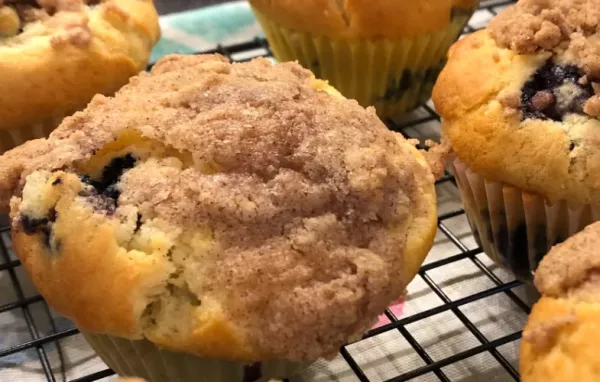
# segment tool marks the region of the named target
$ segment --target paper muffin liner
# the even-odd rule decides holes
[[[106,364],[120,376],[136,377],[143,378],[150,382],[210,382],[228,382],[233,381],[266,382],[273,378],[280,379],[289,378],[311,365],[308,363],[303,363],[284,361],[268,361],[249,364],[233,361],[205,359],[182,353],[173,352],[160,348],[148,340],[130,340],[107,335],[90,334],[82,332],[86,340]]]
[[[363,107],[374,106],[379,116],[383,118],[394,116],[413,109],[429,99],[435,82],[444,64],[448,49],[458,38],[475,10],[462,10],[453,15],[451,22],[437,32],[405,38],[393,39],[376,38],[370,39],[334,39],[321,35],[288,29],[274,22],[254,8],[255,14],[264,31],[277,60],[282,61],[297,61],[306,68],[311,70],[317,78],[327,80],[346,97],[357,100]]]
[[[48,137],[53,130],[59,125],[66,116],[66,115],[51,118],[41,123],[34,124],[27,126],[5,130],[0,130],[0,154],[1,154],[26,142],[26,141]]]
[[[502,183],[491,181],[476,173],[458,159],[454,159],[452,165],[468,219],[477,242],[488,256],[501,266],[509,270],[521,281],[531,283],[535,270],[541,260],[554,245],[562,242],[595,221],[600,220],[600,205],[584,205],[575,209],[570,208],[565,200],[550,205],[543,195],[531,193]]]

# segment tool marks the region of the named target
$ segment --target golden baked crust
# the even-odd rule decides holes
[[[458,157],[476,172],[491,180],[503,182],[518,188],[544,195],[551,201],[566,200],[573,206],[591,203],[600,204],[600,151],[598,147],[600,136],[600,122],[596,117],[596,92],[600,89],[582,57],[576,57],[569,53],[568,43],[560,44],[549,51],[543,49],[544,41],[541,36],[532,54],[525,54],[519,49],[504,48],[501,44],[513,46],[510,32],[518,34],[507,26],[521,19],[514,17],[514,8],[509,8],[508,16],[500,16],[488,30],[480,31],[461,40],[450,49],[448,62],[434,87],[433,100],[443,119],[443,130]],[[521,0],[517,11],[522,16],[526,10],[541,2],[552,4],[558,9],[565,5],[582,6],[580,0]],[[567,77],[558,88],[534,92],[546,82],[559,82],[558,77],[552,78],[555,72]],[[582,28],[570,20],[568,24],[575,32]],[[590,41],[599,41],[591,34],[586,37]],[[577,14],[577,9],[571,9],[570,14]],[[552,41],[554,37],[541,33]]]
[[[521,377],[524,382],[551,382],[574,381],[591,382],[600,380],[600,371],[598,367],[598,343],[600,339],[598,328],[600,321],[600,279],[597,274],[600,254],[600,223],[595,223],[556,247],[544,258],[536,272],[535,280],[536,286],[543,295],[540,301],[535,305],[523,334],[520,358]]]
[[[3,74],[0,79],[0,140],[7,140],[3,134],[8,134],[7,130],[17,130],[21,127],[47,122],[53,118],[65,116],[85,107],[95,94],[112,94],[127,82],[129,78],[144,69],[153,46],[159,37],[158,15],[151,0],[106,0],[95,6],[76,4],[67,10],[59,10],[52,16],[41,17],[24,25],[23,33],[8,37],[0,37],[0,70]],[[2,12],[0,12],[0,27],[2,23]],[[8,4],[0,9],[8,9]]]
[[[396,0],[378,0],[374,1],[360,0],[309,0],[305,1],[285,0],[250,0],[251,5],[271,19],[288,28],[321,34],[334,38],[369,38],[386,37],[393,38],[408,37],[440,30],[451,22],[452,14],[473,10],[477,5],[479,0],[422,0],[418,1]]]
[[[84,331],[133,338],[145,337],[162,346],[207,357],[252,360],[284,359],[309,360],[336,354],[339,346],[365,332],[379,313],[403,291],[432,245],[437,223],[434,181],[427,159],[410,142],[386,129],[372,109],[366,111],[354,101],[347,100],[295,63],[273,65],[264,58],[245,64],[231,64],[221,56],[171,56],[160,61],[150,73],[137,76],[112,99],[97,95],[86,110],[66,119],[49,139],[30,142],[0,157],[0,204],[10,198],[14,245],[35,285],[57,311],[73,319]]]
[[[590,277],[590,272],[600,269],[600,223],[594,223],[584,229],[581,233],[554,247],[547,260],[543,260],[536,271],[535,284],[537,289],[544,295],[554,297],[559,297],[564,296],[575,288],[581,289],[582,284]]]

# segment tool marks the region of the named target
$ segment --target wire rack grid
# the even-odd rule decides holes
[[[491,381],[519,381],[516,364],[518,344],[521,336],[521,327],[530,309],[523,286],[484,256],[470,233],[468,222],[461,205],[453,176],[448,172],[437,183],[439,202],[439,231],[432,253],[409,288],[403,306],[387,309],[378,326],[366,334],[362,340],[342,348],[337,359],[330,362],[320,361],[298,379],[332,381],[477,381],[487,379]],[[114,373],[103,364],[84,343],[71,323],[53,312],[27,279],[18,260],[12,252],[7,217],[0,217],[0,380],[75,381],[79,382],[111,379]],[[386,121],[388,127],[414,139],[439,138],[439,118],[430,102],[400,120]],[[220,46],[210,52],[219,52],[234,61],[246,61],[259,56],[273,57],[265,39],[258,39],[230,46]],[[464,32],[468,34],[482,28],[495,15],[513,1],[484,0]]]

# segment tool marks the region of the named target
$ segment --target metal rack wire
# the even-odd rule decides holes
[[[514,290],[521,285],[518,281],[499,276],[497,271],[481,255],[481,249],[469,247],[464,237],[454,231],[450,222],[454,219],[464,217],[464,210],[456,209],[440,214],[438,226],[442,239],[452,244],[452,249],[447,250],[446,255],[421,267],[418,277],[442,303],[414,314],[397,317],[391,309],[385,312],[386,323],[370,331],[362,341],[367,341],[384,333],[397,332],[405,339],[422,361],[413,368],[385,380],[392,381],[406,381],[427,375],[434,375],[434,380],[451,381],[452,377],[445,371],[445,367],[486,352],[505,370],[512,380],[519,381],[519,375],[512,360],[507,359],[498,349],[502,346],[519,340],[521,336],[520,329],[490,340],[472,319],[464,313],[463,307],[489,297],[502,294],[507,297],[522,314],[528,314],[531,308]],[[30,295],[24,292],[21,262],[11,253],[8,223],[8,218],[0,216],[0,274],[9,277],[14,300],[0,306],[0,315],[9,312],[16,313],[26,323],[28,340],[6,346],[0,341],[0,369],[7,367],[3,360],[20,353],[33,351],[39,359],[43,373],[39,380],[55,381],[68,380],[61,348],[61,342],[79,333],[72,327],[60,328],[56,323],[56,315],[52,314],[42,297],[34,293]],[[476,345],[442,358],[432,356],[411,330],[411,325],[442,313],[452,313],[477,340]],[[433,272],[441,270],[462,261],[467,261],[474,265],[478,272],[490,281],[493,286],[457,299],[449,296],[444,287],[431,276]],[[439,117],[431,106],[426,104],[411,116],[400,121],[386,121],[387,127],[414,138],[414,131],[424,125],[439,127]],[[258,38],[254,40],[231,46],[220,46],[210,52],[219,52],[235,61],[246,61],[258,56],[272,56],[266,40]],[[479,29],[502,8],[513,2],[505,0],[483,0],[480,9],[465,29],[466,34]],[[373,380],[353,354],[351,344],[340,349],[340,355],[352,372],[354,380],[367,381]],[[100,380],[114,374],[111,370],[105,369],[74,377],[70,379],[79,382]],[[41,307],[50,324],[50,330],[41,331],[32,312],[33,306]],[[55,346],[60,367],[52,366],[48,353],[48,346]],[[451,173],[446,173],[437,186],[456,187]],[[5,333],[0,325],[0,339]],[[9,293],[3,290],[2,294]]]

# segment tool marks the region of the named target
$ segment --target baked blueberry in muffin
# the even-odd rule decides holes
[[[594,101],[590,101],[594,95],[594,90],[591,83],[579,68],[574,65],[559,65],[550,60],[535,72],[531,79],[526,82],[521,90],[521,107],[522,119],[550,119],[554,121],[563,121],[566,115],[573,114],[585,115],[591,108]]]

